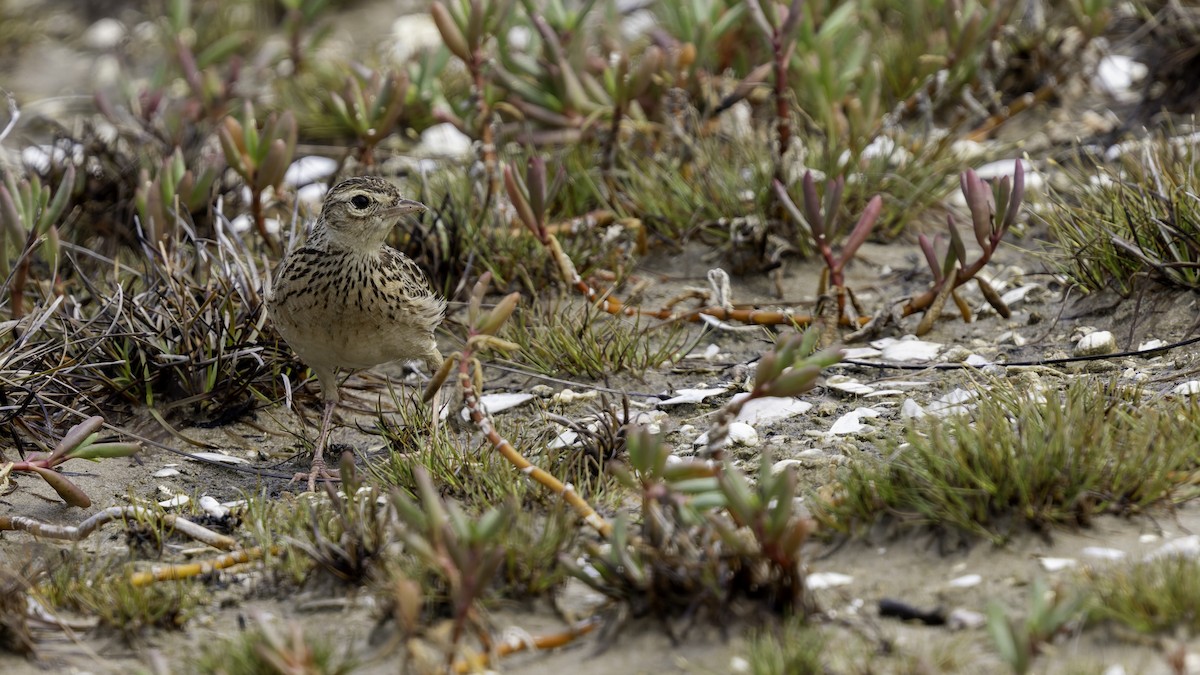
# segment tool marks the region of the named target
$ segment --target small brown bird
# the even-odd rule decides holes
[[[320,431],[308,477],[309,489],[314,489],[318,478],[330,478],[323,457],[333,411],[339,399],[337,371],[368,368],[390,361],[422,361],[432,371],[444,362],[432,333],[444,317],[446,302],[432,291],[422,270],[409,258],[383,242],[401,215],[426,209],[422,203],[403,198],[393,184],[376,177],[356,177],[340,183],[327,193],[319,216],[305,244],[287,254],[277,269],[272,289],[265,294],[269,312],[280,334],[317,376],[325,404]]]

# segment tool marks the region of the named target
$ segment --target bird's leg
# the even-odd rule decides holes
[[[337,400],[327,400],[323,411],[321,428],[308,476],[308,483],[309,491],[314,491],[318,477],[328,481],[336,478],[327,471],[323,455],[332,422],[332,416]]]
[[[315,491],[317,480],[335,481],[339,478],[327,470],[323,455],[332,423],[333,412],[340,398],[334,372],[317,371],[324,399],[324,407],[319,435],[314,450],[313,458],[308,473],[298,473],[293,477],[292,482],[307,479],[309,491]]]

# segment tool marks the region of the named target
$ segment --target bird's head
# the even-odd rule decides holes
[[[389,232],[402,215],[427,209],[422,203],[402,197],[398,189],[392,183],[377,177],[365,176],[347,179],[330,190],[324,199],[319,226],[324,229],[324,235],[331,244],[350,249],[375,250],[383,244]]]

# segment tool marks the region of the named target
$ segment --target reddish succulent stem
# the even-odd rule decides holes
[[[923,294],[912,299],[902,308],[902,315],[907,316],[923,310],[929,307],[937,296],[945,283],[953,283],[953,288],[957,288],[968,282],[976,276],[990,260],[996,249],[1004,232],[999,230],[990,235],[988,242],[989,246],[985,247],[977,260],[967,267],[958,269],[953,278],[944,278]]]

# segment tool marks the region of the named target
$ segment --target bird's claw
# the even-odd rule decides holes
[[[328,471],[325,462],[321,459],[315,459],[312,464],[309,472],[297,472],[289,483],[294,483],[301,480],[307,480],[308,488],[309,492],[315,492],[317,480],[322,480],[328,482],[340,482],[340,477]]]

